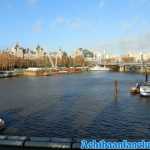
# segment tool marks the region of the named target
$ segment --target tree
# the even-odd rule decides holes
[[[23,58],[24,60],[24,56],[26,52],[26,49],[24,48],[22,50],[23,54]]]
[[[77,55],[79,56],[75,56],[74,61],[74,65],[77,66],[84,66],[85,65],[85,61],[83,56],[81,55]]]
[[[125,63],[130,63],[135,62],[135,58],[134,57],[124,56],[120,59]]]

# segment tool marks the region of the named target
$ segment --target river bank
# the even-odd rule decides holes
[[[10,71],[1,71],[0,74],[0,78],[12,77],[23,76],[49,76],[54,75],[65,74],[80,73],[86,71],[88,71],[88,68],[86,67],[73,67],[67,68],[63,67],[59,68],[34,68],[30,67],[32,68],[22,69],[17,69]]]
[[[35,75],[35,77],[42,76],[48,76],[64,74],[71,74],[85,72],[90,71],[90,67],[68,67],[70,68],[65,67],[49,68],[39,68],[29,67],[31,68],[23,69],[17,69],[9,71],[0,71],[0,78],[16,77],[19,76],[30,76],[34,77]],[[110,71],[126,73],[144,74],[146,70],[147,74],[150,74],[150,69],[148,66],[146,69],[144,68],[125,67],[120,67],[118,66],[117,68],[115,67],[110,68]]]

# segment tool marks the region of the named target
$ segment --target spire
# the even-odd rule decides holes
[[[20,47],[19,42],[16,42],[16,44],[14,48],[17,49]]]
[[[36,49],[40,49],[40,45],[38,43]]]

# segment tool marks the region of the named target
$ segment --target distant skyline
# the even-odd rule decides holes
[[[121,54],[131,50],[135,50],[142,51],[140,50],[149,51],[150,49],[150,0],[81,0],[1,0],[0,3],[0,48],[5,48],[10,47],[17,42],[21,43],[24,47],[28,47],[32,48],[39,44],[46,49],[52,51],[57,49],[62,48],[68,52],[70,52],[79,47],[88,48],[99,50],[103,50],[110,51],[116,54]]]

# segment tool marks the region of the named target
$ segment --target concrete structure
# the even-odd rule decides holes
[[[26,150],[30,149],[34,150],[38,149],[42,150],[51,149],[75,149],[80,148],[80,139],[66,138],[59,138],[41,137],[35,137],[17,136],[12,136],[0,135],[0,149],[5,150]]]
[[[120,62],[116,63],[110,63],[105,65],[113,70],[123,72],[132,72],[145,73],[146,70],[149,74],[150,72],[150,63],[147,63],[143,65],[142,63],[123,63]],[[104,65],[103,63],[102,65]]]
[[[34,137],[18,136],[14,136],[0,135],[0,150],[42,150],[59,149],[80,149],[80,144],[81,140],[85,140],[86,139],[70,138],[59,138],[41,137]],[[119,142],[123,140],[122,138],[120,139],[105,139],[99,138],[94,140],[101,141],[99,140],[104,140],[107,142]],[[128,139],[129,142],[133,142],[137,139]],[[149,139],[147,138],[144,140],[149,141]],[[86,138],[87,141],[92,139],[90,139]],[[140,141],[143,139],[139,139],[137,140]]]

